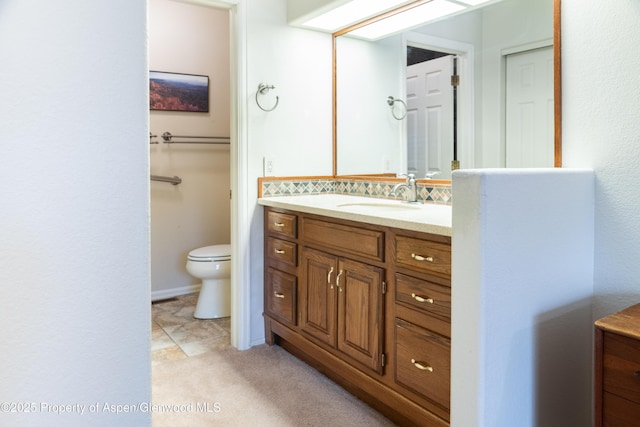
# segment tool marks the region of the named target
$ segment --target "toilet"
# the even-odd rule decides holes
[[[202,284],[194,313],[194,318],[205,319],[210,319],[230,316],[230,296],[231,244],[221,244],[198,248],[189,252],[186,268],[191,275],[202,280]]]

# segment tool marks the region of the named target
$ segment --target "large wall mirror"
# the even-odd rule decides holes
[[[412,172],[419,178],[451,179],[452,160],[458,161],[461,168],[512,167],[557,167],[561,165],[560,116],[560,0],[492,0],[481,5],[464,7],[469,1],[432,0],[415,2],[348,28],[334,33],[334,175],[392,175]],[[409,29],[387,35],[377,35],[378,28],[392,24],[405,11],[415,17],[419,15],[419,8],[441,9],[442,17],[413,24]]]

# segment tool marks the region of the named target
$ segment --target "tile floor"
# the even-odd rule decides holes
[[[154,364],[169,360],[177,360],[204,353],[212,350],[230,346],[230,318],[210,319],[197,319],[193,317],[197,300],[198,292],[152,303],[152,363]]]

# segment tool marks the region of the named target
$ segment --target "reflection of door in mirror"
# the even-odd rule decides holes
[[[443,53],[408,47],[407,77],[407,171],[420,178],[426,177],[428,173],[438,172],[438,179],[451,179],[450,164],[453,159],[454,93],[451,83],[451,77],[453,73],[452,60],[453,56]],[[412,63],[411,56],[415,56],[415,50],[423,51],[428,59],[421,62]]]
[[[553,46],[541,48],[506,55],[506,167],[553,167],[554,161],[553,139],[554,135],[554,124],[553,51]]]
[[[506,106],[507,87],[506,58],[518,52],[553,45],[559,25],[558,14],[554,25],[554,9],[559,13],[559,0],[499,0],[488,2],[485,6],[433,21],[384,38],[366,41],[348,32],[336,35],[335,75],[336,79],[335,102],[335,162],[337,175],[396,173],[412,172],[421,178],[425,176],[416,162],[423,160],[416,145],[409,147],[407,137],[412,130],[418,132],[418,123],[394,120],[385,101],[389,95],[410,102],[406,84],[406,48],[411,46],[448,53],[457,56],[460,81],[458,88],[457,125],[457,157],[461,168],[512,166],[511,159],[507,164],[507,152],[514,153],[514,148],[507,149],[506,111],[519,111]],[[544,134],[556,133],[547,146],[551,149],[557,143],[555,155],[556,164],[560,166],[560,127],[545,129]],[[547,118],[551,119],[554,108],[556,125],[560,124],[560,98],[548,98]],[[558,94],[560,81],[553,81],[560,76],[559,61],[548,63],[549,83],[554,82]],[[450,174],[451,164],[436,166]],[[542,125],[535,124],[531,128],[544,129]],[[408,166],[416,167],[416,173],[409,170]],[[437,179],[447,179],[445,172]],[[542,137],[527,136],[538,141]],[[430,147],[421,150],[426,153]],[[427,169],[436,167],[427,165]]]

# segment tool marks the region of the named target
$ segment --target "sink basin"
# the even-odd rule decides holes
[[[386,203],[380,202],[356,202],[352,203],[345,203],[336,205],[337,208],[347,210],[351,212],[370,213],[398,212],[407,211],[414,211],[421,210],[422,205],[418,204],[412,204],[397,202],[390,202]]]

